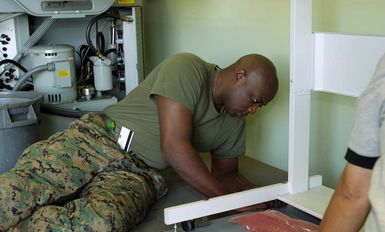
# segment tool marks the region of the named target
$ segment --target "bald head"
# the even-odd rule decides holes
[[[271,60],[264,56],[259,54],[249,54],[244,56],[239,59],[233,64],[226,68],[229,71],[235,73],[244,72],[248,79],[248,82],[255,81],[251,79],[259,79],[258,82],[263,85],[266,89],[270,91],[271,98],[274,97],[278,89],[278,83],[277,72],[275,66]]]
[[[257,54],[250,54],[244,56],[239,59],[232,65],[230,67],[234,69],[234,71],[245,70],[247,74],[248,73],[256,72],[260,73],[263,78],[266,78],[273,79],[277,80],[277,76],[276,69],[273,63],[269,59],[264,56]]]

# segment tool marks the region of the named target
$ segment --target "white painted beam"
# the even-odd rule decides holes
[[[289,149],[288,154],[289,158],[288,163],[289,165],[288,170],[289,192],[293,193],[306,191],[308,188],[309,150],[310,106],[310,92],[312,84],[313,64],[312,57],[313,57],[311,24],[312,20],[312,0],[291,0],[290,29],[290,88],[289,123]]]
[[[164,209],[164,220],[165,224],[169,225],[174,224],[181,222],[206,216],[228,211],[239,208],[251,205],[276,199],[278,199],[278,196],[288,193],[288,188],[287,184],[275,184],[267,186],[244,191],[212,198],[205,200],[193,202]]]

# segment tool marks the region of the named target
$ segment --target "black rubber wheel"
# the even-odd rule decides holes
[[[188,232],[194,230],[195,228],[194,224],[194,220],[189,220],[187,221],[181,222],[181,225],[183,230]]]

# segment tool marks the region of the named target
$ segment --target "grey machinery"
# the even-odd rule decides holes
[[[57,1],[33,0],[4,0],[0,16],[0,91],[34,91],[43,95],[43,101],[41,105],[40,137],[45,138],[55,132],[67,126],[69,122],[89,111],[102,111],[105,107],[118,101],[134,88],[144,77],[143,38],[142,13],[142,1],[87,0]]]

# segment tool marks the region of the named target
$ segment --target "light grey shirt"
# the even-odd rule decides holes
[[[354,123],[349,142],[348,147],[356,153],[362,156],[369,157],[380,157],[380,150],[379,135],[384,115],[385,93],[385,56],[383,56],[378,63],[377,67],[372,79],[367,87],[357,100],[357,104]]]
[[[385,231],[385,162],[383,154],[385,151],[385,124],[384,126],[385,112],[384,108],[385,100],[385,54],[377,64],[376,70],[370,83],[358,99],[357,102],[356,115],[353,128],[349,142],[349,148],[360,156],[369,157],[380,157],[376,162],[373,168],[369,192],[369,199],[372,208],[367,219],[365,231],[372,232]]]

